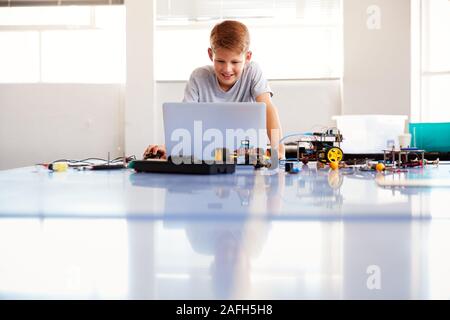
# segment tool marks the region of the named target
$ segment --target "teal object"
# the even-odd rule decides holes
[[[412,146],[417,148],[422,149],[428,152],[450,152],[450,123],[409,123],[409,131],[412,136],[411,142]]]
[[[134,169],[134,164],[135,166],[134,160],[133,160],[128,163],[127,168],[132,169]]]

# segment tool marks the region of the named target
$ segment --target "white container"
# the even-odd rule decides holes
[[[341,132],[344,139],[340,146],[345,154],[362,154],[383,153],[383,149],[392,149],[392,146],[399,150],[399,135],[405,134],[405,125],[408,118],[406,115],[343,115],[331,117],[337,122],[337,127]]]
[[[411,141],[412,135],[410,133],[407,133],[399,135],[398,140],[399,138],[399,147],[402,148],[410,148],[411,146]]]

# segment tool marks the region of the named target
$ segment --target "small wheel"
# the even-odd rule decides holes
[[[329,149],[326,154],[327,155],[326,158],[328,162],[338,162],[342,161],[343,157],[343,151],[338,147],[333,147]]]
[[[318,151],[317,154],[317,161],[322,163],[326,164],[327,162],[326,152],[324,151]]]

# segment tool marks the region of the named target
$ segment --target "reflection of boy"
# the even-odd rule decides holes
[[[270,223],[265,221],[254,221],[248,224],[238,222],[226,223],[189,223],[186,227],[186,233],[193,250],[198,253],[208,255],[213,255],[214,258],[210,267],[212,286],[214,297],[220,299],[239,299],[248,297],[251,286],[250,278],[251,276],[251,258],[259,256],[266,242],[270,227]]]
[[[273,94],[266,79],[264,78],[261,70],[257,64],[251,61],[252,53],[249,49],[250,43],[249,31],[245,25],[237,21],[223,21],[215,26],[211,31],[208,55],[214,65],[197,68],[193,71],[186,86],[183,102],[261,102],[266,104],[266,121],[267,133],[272,145],[276,147],[282,135],[280,122],[277,110],[273,104],[271,98]],[[152,145],[145,150],[144,157],[154,154],[160,149],[165,157],[165,147]],[[284,155],[284,147],[279,145],[279,156]]]
[[[250,216],[259,218],[251,219],[245,223],[239,219],[235,220],[229,215],[230,222],[226,222],[221,219],[205,222],[191,222],[185,225],[186,235],[193,250],[201,255],[213,255],[214,258],[210,267],[213,293],[217,299],[239,299],[248,298],[251,294],[251,259],[260,256],[268,239],[271,223],[267,218],[279,214],[282,205],[281,198],[284,193],[285,175],[267,175],[255,174],[250,170],[246,176],[239,176],[233,185],[225,185],[216,190],[216,197],[225,201],[237,201],[235,197],[230,197],[230,191],[239,193],[241,204],[245,206],[245,210]],[[173,201],[166,201],[166,205],[174,205]],[[195,198],[196,202],[201,203],[203,199]],[[208,216],[213,216],[217,213],[211,212]],[[214,197],[206,201],[215,201]],[[222,208],[220,213],[227,213]],[[170,211],[168,206],[165,211]]]

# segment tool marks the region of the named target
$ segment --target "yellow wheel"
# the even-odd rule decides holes
[[[327,152],[326,157],[328,162],[335,162],[339,163],[343,158],[343,151],[338,147],[331,147]]]

